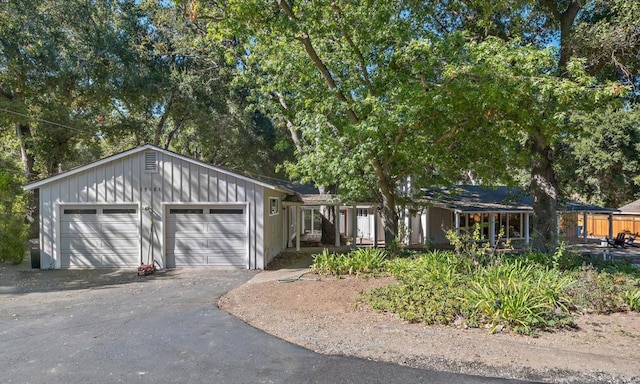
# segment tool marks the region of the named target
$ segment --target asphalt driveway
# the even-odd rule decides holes
[[[506,383],[514,381],[426,371],[341,356],[324,356],[288,343],[253,328],[217,308],[217,300],[225,292],[251,279],[256,271],[170,270],[139,278],[132,270],[113,270],[35,271],[4,266],[0,271],[0,376],[3,383],[328,383]]]

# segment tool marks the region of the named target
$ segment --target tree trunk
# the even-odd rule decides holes
[[[22,163],[25,177],[28,182],[33,181],[38,178],[34,171],[35,159],[29,148],[29,141],[31,137],[30,127],[26,124],[22,123],[16,123],[16,135],[20,144],[21,161]],[[39,190],[34,190],[27,193],[26,219],[29,226],[29,238],[37,238],[39,235]]]
[[[322,229],[321,242],[322,244],[331,245],[335,245],[335,226],[337,222],[336,207],[334,206],[322,206],[320,211],[322,220]]]
[[[548,252],[556,246],[557,242],[557,206],[558,192],[556,176],[553,167],[554,158],[553,153],[553,149],[539,137],[534,137],[530,139],[530,148],[532,156],[531,181],[531,191],[533,199],[533,205],[534,213],[532,221],[532,246],[534,250],[542,252]]]
[[[395,205],[395,202],[390,202],[383,198],[384,202],[381,212],[380,211],[385,237],[385,246],[387,247],[393,244],[397,237],[398,231],[398,216]]]
[[[321,231],[322,229],[321,238],[321,243],[331,245],[335,244],[335,226],[339,225],[337,220],[338,216],[337,208],[333,206],[321,205],[319,212],[322,218]],[[334,184],[328,187],[324,187],[322,186],[318,187],[320,194],[330,193],[335,195],[337,191],[337,185]]]
[[[25,177],[27,181],[31,181],[35,179],[33,172],[35,160],[33,156],[30,152],[28,148],[29,144],[28,142],[31,137],[30,127],[26,124],[20,123],[16,123],[16,133],[18,140],[20,144],[21,160],[23,167]]]

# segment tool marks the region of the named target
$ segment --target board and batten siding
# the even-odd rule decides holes
[[[164,225],[164,205],[190,203],[246,203],[248,226],[248,268],[263,269],[268,261],[282,249],[281,232],[281,216],[268,218],[268,196],[284,197],[286,193],[267,188],[263,184],[193,161],[166,151],[149,149],[133,151],[129,155],[121,156],[110,161],[101,161],[80,171],[47,183],[40,184],[40,224],[41,268],[60,268],[60,260],[58,247],[60,210],[64,204],[138,204],[140,212],[141,261],[146,263],[150,252],[150,236],[154,236],[153,245],[154,258],[164,267],[166,263],[166,253],[163,246],[166,237]],[[156,156],[157,171],[145,171],[145,156],[146,152],[154,152]],[[265,233],[265,224],[276,229]],[[153,214],[153,231],[150,213],[148,206]],[[269,222],[265,223],[265,216]]]

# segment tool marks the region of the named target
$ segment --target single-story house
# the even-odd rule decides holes
[[[439,245],[447,241],[445,235],[446,229],[458,230],[472,227],[476,224],[480,224],[484,237],[494,243],[499,232],[503,230],[503,239],[521,241],[528,245],[531,239],[530,226],[531,217],[533,213],[533,199],[529,192],[521,188],[502,186],[492,188],[480,186],[459,185],[450,187],[426,189],[422,191],[422,197],[425,207],[422,212],[425,217],[423,221],[423,230],[428,241]],[[610,215],[618,210],[569,200],[558,203],[558,234],[567,238],[581,239],[583,243],[587,241],[588,228],[578,228],[578,219],[594,213]]]
[[[264,269],[276,255],[287,248],[300,249],[302,240],[319,241],[321,234],[321,211],[332,206],[340,224],[334,227],[335,247],[345,238],[353,246],[383,244],[384,234],[377,206],[370,203],[342,203],[337,195],[319,193],[317,188],[285,182],[267,182],[216,167],[152,145],[144,145],[27,185],[26,190],[39,190],[39,229],[40,265],[41,269],[70,268],[131,267],[154,263],[160,268],[185,267],[226,267]],[[493,242],[502,227],[505,238],[530,242],[529,223],[533,213],[531,197],[514,188],[501,187],[455,186],[420,191],[419,204],[411,209],[401,209],[401,226],[406,245],[446,244],[446,229],[460,230],[481,223],[486,238]],[[610,215],[617,210],[571,202],[562,205],[559,226],[567,233],[576,235],[577,213],[606,213]],[[588,229],[582,232],[585,242]]]
[[[475,224],[479,224],[484,237],[494,244],[502,229],[502,239],[529,244],[531,240],[530,223],[533,212],[533,200],[529,193],[521,188],[501,186],[493,188],[481,186],[459,185],[448,187],[422,189],[416,197],[416,206],[400,210],[400,228],[406,245],[428,245],[441,246],[449,243],[446,237],[447,231],[451,229],[457,231],[473,228]],[[384,238],[382,221],[375,205],[364,203],[341,205],[335,196],[319,196],[309,192],[302,195],[304,203],[301,208],[308,216],[315,217],[314,210],[323,205],[335,205],[340,213],[340,233],[351,240],[352,244],[381,244]],[[586,242],[589,228],[579,228],[577,220],[594,213],[610,215],[618,210],[570,201],[559,203],[558,218],[558,235]],[[303,229],[314,228],[312,219]]]
[[[146,264],[156,263],[158,267],[206,267],[210,266],[264,269],[268,262],[288,245],[285,206],[288,200],[296,201],[296,193],[289,189],[235,173],[150,145],[144,145],[27,185],[26,190],[39,190],[40,265],[42,269],[69,268],[130,267]]]

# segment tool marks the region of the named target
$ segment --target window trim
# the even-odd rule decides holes
[[[269,216],[274,216],[279,214],[280,212],[280,199],[276,197],[270,197],[269,200]]]

